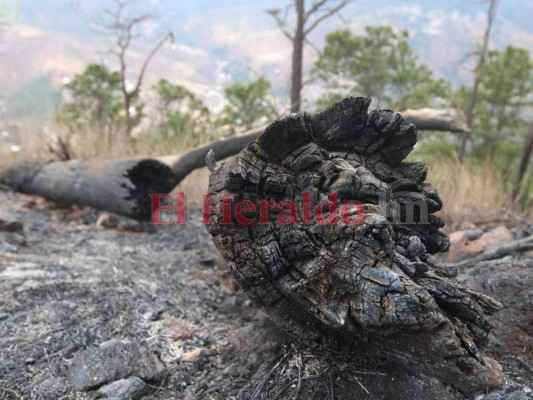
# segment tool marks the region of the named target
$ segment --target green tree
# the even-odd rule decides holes
[[[350,95],[372,96],[377,102],[378,107],[388,107],[394,109],[417,108],[430,106],[438,99],[444,98],[448,94],[449,85],[443,80],[438,80],[434,78],[431,70],[420,62],[409,45],[407,31],[396,32],[389,26],[369,26],[364,35],[354,35],[348,30],[335,31],[326,36],[325,47],[314,68],[314,75],[325,82],[326,94],[320,103],[328,103]]]
[[[269,103],[267,96],[271,85],[265,78],[261,77],[249,84],[235,83],[225,88],[224,92],[227,102],[222,112],[219,123],[224,124],[229,124],[235,127],[241,127],[247,130],[276,117],[276,115]]]
[[[200,143],[203,139],[209,127],[210,119],[210,114],[208,109],[203,102],[183,86],[172,84],[165,79],[161,79],[155,87],[158,98],[156,108],[157,115],[156,126],[157,131],[162,138],[173,138],[189,136],[195,144]]]
[[[64,123],[73,131],[92,131],[110,138],[123,132],[125,128],[126,117],[124,112],[121,88],[121,77],[119,72],[110,71],[107,67],[97,64],[89,64],[84,72],[75,76],[66,86],[68,99],[59,112],[57,117],[59,121]],[[136,96],[133,100],[131,114],[133,114],[132,122],[134,126],[138,125],[142,117],[143,105]]]
[[[533,64],[527,50],[511,46],[501,51],[493,50],[488,52],[484,68],[481,75],[471,126],[472,145],[471,154],[475,159],[483,160],[490,163],[495,162],[502,172],[507,174],[511,172],[520,153],[520,142],[527,131],[527,109],[533,105],[532,97],[533,93]],[[455,95],[458,110],[467,110],[470,93],[469,88],[461,87]]]

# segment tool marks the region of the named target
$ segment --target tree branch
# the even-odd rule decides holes
[[[138,76],[136,84],[134,88],[130,93],[133,97],[138,92],[142,83],[148,65],[153,57],[157,52],[163,45],[168,38],[170,41],[174,41],[174,36],[173,32],[169,32],[163,36],[150,52],[142,65],[141,70]]]
[[[326,12],[315,20],[311,25],[311,26],[304,31],[304,35],[307,35],[315,29],[321,22],[329,17],[334,14],[338,12],[350,2],[350,0],[342,0],[341,3]]]
[[[279,10],[277,9],[273,9],[269,10],[265,11],[272,16],[276,21],[278,26],[282,32],[288,39],[292,41],[294,40],[294,36],[287,29],[285,25],[285,21],[280,18],[279,15]]]
[[[448,264],[444,264],[443,267],[448,268],[456,268],[463,269],[473,267],[482,261],[486,261],[503,258],[508,255],[533,250],[533,234],[525,238],[507,243],[498,247],[488,250],[481,254],[473,258],[456,263]]]
[[[312,14],[320,9],[328,0],[321,0],[316,2],[311,6],[311,7],[304,15],[304,24]]]

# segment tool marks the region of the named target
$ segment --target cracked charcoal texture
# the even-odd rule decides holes
[[[403,123],[402,115],[386,110],[368,111],[370,98],[346,98],[317,114],[302,113],[289,115],[272,123],[257,140],[251,143],[229,162],[212,167],[209,189],[213,206],[221,205],[223,196],[230,196],[233,217],[237,201],[248,200],[256,204],[256,212],[244,210],[247,218],[260,218],[260,201],[293,200],[297,206],[296,223],[284,224],[279,222],[289,220],[289,212],[279,215],[280,209],[271,210],[266,224],[253,223],[249,225],[223,223],[222,210],[212,208],[209,230],[217,247],[225,259],[235,279],[252,300],[269,312],[273,321],[303,343],[355,356],[363,354],[389,360],[413,372],[434,376],[467,394],[501,385],[503,375],[498,363],[484,355],[482,349],[491,327],[484,316],[501,309],[501,304],[487,296],[461,285],[455,278],[454,272],[432,265],[427,258],[428,254],[447,251],[450,240],[439,230],[445,223],[433,214],[441,208],[442,203],[435,189],[425,181],[428,172],[424,164],[403,161],[417,141],[415,125]],[[307,192],[313,206],[328,199],[328,193],[335,193],[339,205],[351,199],[362,203],[365,213],[350,211],[348,222],[340,218],[333,224],[305,223],[302,199]]]

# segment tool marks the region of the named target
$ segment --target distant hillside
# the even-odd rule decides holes
[[[283,8],[289,0],[256,0],[253,4],[245,0],[203,0],[191,2],[177,2],[173,0],[136,1],[137,11],[142,9],[157,13],[161,18],[149,28],[132,53],[132,70],[139,66],[151,43],[155,42],[162,32],[173,30],[176,36],[176,45],[166,47],[155,59],[147,75],[147,88],[161,77],[184,84],[205,97],[218,92],[228,81],[251,79],[256,74],[264,75],[273,82],[276,93],[283,94],[287,91],[290,62],[290,44],[263,10],[274,7]],[[71,0],[12,0],[7,2],[17,17],[3,34],[0,58],[3,74],[0,74],[0,93],[10,94],[42,76],[49,76],[53,85],[60,89],[63,78],[78,72],[89,62],[106,61],[112,68],[116,61],[104,51],[112,46],[110,39],[93,30],[87,21],[73,10]],[[469,0],[404,1],[386,0],[379,1],[357,0],[346,8],[343,14],[352,30],[360,33],[366,25],[386,24],[409,29],[413,46],[422,60],[435,70],[437,74],[458,83],[471,80],[470,71],[464,60],[475,49],[485,24],[486,4]],[[529,22],[533,11],[533,1],[502,0],[493,35],[493,46],[501,47],[510,44],[525,47],[533,52],[533,25]],[[332,18],[321,26],[312,39],[319,47],[326,32],[346,26],[339,18]],[[109,2],[105,0],[82,0],[81,4],[88,13],[95,13]],[[305,64],[310,65],[315,55],[312,49],[307,51]]]

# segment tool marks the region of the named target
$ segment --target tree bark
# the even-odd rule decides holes
[[[528,167],[530,163],[531,155],[533,148],[533,123],[529,125],[527,137],[526,137],[518,171],[513,188],[511,196],[511,202],[513,205],[517,198],[520,191],[522,182]]]
[[[270,313],[275,322],[303,344],[353,356],[364,354],[389,360],[410,371],[434,376],[469,395],[501,384],[503,377],[500,365],[483,354],[482,349],[491,327],[484,316],[500,309],[502,305],[489,297],[461,285],[454,277],[455,271],[434,266],[428,260],[428,254],[446,251],[450,244],[447,236],[438,230],[445,224],[434,214],[443,206],[438,194],[425,180],[427,173],[425,164],[403,162],[416,143],[415,126],[405,124],[400,114],[385,110],[368,113],[370,98],[347,98],[318,114],[292,114],[273,123],[236,157],[225,164],[212,166],[209,190],[212,205],[209,231],[238,283],[253,301]],[[230,214],[225,215],[227,208],[218,206],[229,200]]]
[[[304,15],[304,0],[295,0],[296,12],[296,16],[297,18],[295,31],[293,37],[292,71],[291,76],[291,101],[290,110],[292,112],[299,112],[301,104],[301,97],[303,66],[303,51],[305,35],[304,34],[304,22],[305,24]]]
[[[326,4],[329,0],[318,0],[312,3],[306,11],[305,0],[294,0],[294,4],[296,15],[296,24],[292,32],[287,29],[285,24],[286,20],[279,17],[279,9],[266,10],[268,13],[273,16],[282,32],[292,42],[292,55],[290,93],[290,112],[292,113],[300,111],[302,102],[301,97],[301,93],[303,86],[303,70],[304,42],[308,41],[307,37],[321,22],[337,13],[348,4],[350,0],[341,0],[336,4]],[[285,12],[286,18],[287,9],[291,6],[287,6]]]

